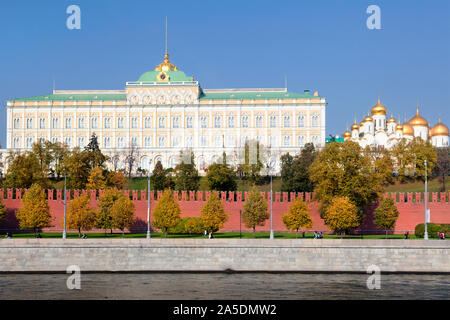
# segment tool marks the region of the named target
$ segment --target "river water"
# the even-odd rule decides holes
[[[236,273],[232,274],[222,273],[91,273],[81,275],[81,290],[68,290],[66,284],[69,274],[0,274],[0,299],[146,299],[179,299],[183,300],[210,299],[241,300],[239,299],[274,300],[337,299],[450,299],[450,275],[391,274],[381,275],[381,288],[377,290],[368,290],[366,284],[369,274],[316,274],[282,273],[278,274],[266,273]]]

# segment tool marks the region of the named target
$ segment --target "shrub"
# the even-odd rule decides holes
[[[446,236],[450,235],[450,224],[446,224],[428,223],[427,225],[427,229],[429,238],[437,238],[437,233],[439,232],[443,232]],[[415,236],[418,237],[424,237],[424,233],[425,227],[423,223],[421,224],[416,225],[415,230]]]

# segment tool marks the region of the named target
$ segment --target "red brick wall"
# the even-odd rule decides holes
[[[424,222],[424,193],[400,193],[398,194],[385,194],[384,197],[393,197],[400,212],[394,231],[408,231],[413,232],[416,225]],[[273,206],[274,228],[277,232],[286,230],[282,222],[281,216],[288,211],[291,201],[295,197],[303,197],[310,207],[310,214],[313,220],[313,226],[311,230],[329,231],[320,217],[317,202],[311,200],[314,196],[309,193],[304,194],[300,193],[283,193],[275,192]],[[240,225],[239,211],[243,209],[246,193],[242,192],[234,193],[221,193],[226,212],[230,213],[229,218],[225,225],[223,230],[229,230],[239,231]],[[174,192],[181,208],[182,217],[198,217],[202,206],[209,196],[209,192]],[[22,192],[18,190],[0,190],[0,197],[8,209],[7,219],[0,224],[0,229],[18,229],[18,223],[14,213],[21,205]],[[431,222],[440,223],[450,223],[450,204],[449,200],[450,194],[442,193],[429,194],[429,201],[428,206],[431,210]],[[136,210],[136,221],[131,230],[136,231],[145,231],[147,218],[147,196],[144,191],[125,191],[133,200]],[[57,231],[62,229],[63,213],[63,192],[59,190],[47,190],[51,213],[54,218],[52,227],[47,231]],[[377,230],[373,222],[373,210],[377,208],[375,204],[370,210],[361,228],[365,231]],[[151,191],[152,207],[152,212],[155,207],[162,192],[159,192],[155,195]],[[97,206],[97,198],[101,191],[96,194],[91,192],[91,204],[93,208]],[[264,226],[257,227],[257,230],[270,230],[270,218]],[[263,194],[268,201],[268,208],[270,213],[270,194]],[[74,191],[71,196],[75,196],[88,191]],[[68,201],[70,201],[70,191],[68,191]],[[247,230],[243,224],[241,230]]]

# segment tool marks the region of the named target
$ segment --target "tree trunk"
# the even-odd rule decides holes
[[[386,229],[386,240],[388,237],[388,231]]]
[[[253,239],[255,239],[255,229],[257,228],[253,227]]]
[[[298,228],[296,231],[296,239],[298,239]]]
[[[122,229],[122,238],[124,238],[124,229]]]
[[[80,239],[81,237],[81,228],[78,228],[78,233]]]

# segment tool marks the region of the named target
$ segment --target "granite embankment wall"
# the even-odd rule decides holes
[[[296,240],[244,239],[108,239],[1,239],[0,244],[0,272],[66,272],[67,266],[78,265],[82,272],[125,272],[150,271],[159,272],[176,271],[180,272],[215,271],[281,272],[285,271],[298,272],[366,272],[370,265],[377,265],[382,272],[450,272],[450,241],[432,240],[382,240],[300,239]]]
[[[424,222],[424,193],[386,193],[383,197],[393,197],[400,212],[394,231],[399,232],[409,231],[413,232],[416,225]],[[297,197],[301,197],[308,203],[313,223],[311,230],[324,231],[330,231],[319,216],[319,204],[313,200],[315,195],[308,193],[299,193],[275,192],[273,201],[274,228],[277,232],[286,230],[281,218],[288,210],[293,200]],[[219,192],[220,196],[223,200],[226,212],[230,213],[229,218],[222,231],[240,231],[240,210],[243,210],[243,205],[248,197],[248,192]],[[8,209],[7,218],[0,225],[0,229],[18,230],[18,223],[14,212],[21,207],[23,190],[14,189],[0,190],[0,198],[6,205]],[[202,206],[209,197],[210,192],[175,192],[175,197],[180,205],[183,217],[198,217]],[[429,206],[431,210],[431,222],[440,223],[450,223],[450,193],[428,193]],[[136,220],[130,231],[146,231],[147,209],[147,195],[146,191],[126,190],[125,193],[133,200],[136,210]],[[62,231],[63,211],[63,192],[59,190],[45,190],[53,218],[53,227],[44,231]],[[370,212],[362,226],[362,230],[367,232],[377,230],[373,222],[373,216]],[[152,212],[163,193],[152,191],[150,196],[151,200]],[[92,206],[97,207],[98,197],[102,194],[102,190],[89,192]],[[67,191],[67,199],[70,199],[88,191]],[[257,230],[269,230],[271,220],[267,220],[265,225],[257,228]],[[262,193],[265,199],[270,202],[270,193]],[[376,208],[375,204],[370,210],[372,212]],[[242,224],[242,230],[247,230]]]

